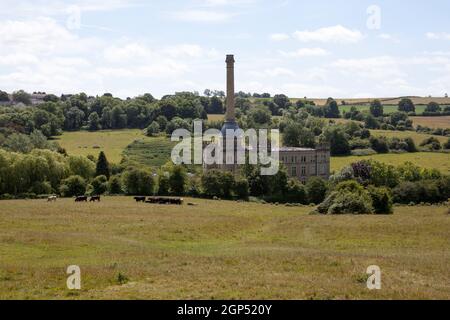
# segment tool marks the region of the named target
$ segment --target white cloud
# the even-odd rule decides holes
[[[282,41],[290,39],[290,36],[288,34],[282,33],[275,33],[273,34],[272,34],[268,37],[273,41]]]
[[[346,28],[341,25],[336,25],[336,26],[321,28],[314,31],[304,30],[306,31],[296,31],[293,36],[298,40],[304,42],[312,42],[312,41],[328,43],[354,43],[358,42],[363,39],[363,34],[358,30],[353,30]]]
[[[435,40],[450,40],[450,33],[444,33],[446,32],[438,33],[429,32],[425,34],[428,39]]]
[[[378,56],[376,57],[367,58],[359,59],[340,59],[332,63],[331,66],[335,68],[339,71],[344,74],[361,77],[361,76],[367,79],[383,79],[393,77],[400,77],[406,74],[400,70],[400,66],[398,62],[394,57],[388,56]]]
[[[329,52],[321,48],[302,48],[295,51],[288,52],[282,51],[280,51],[280,54],[285,57],[299,58],[306,57],[318,57],[325,56],[329,55]]]

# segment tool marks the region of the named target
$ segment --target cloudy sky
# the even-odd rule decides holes
[[[225,54],[236,54],[236,73],[237,91],[283,93],[293,97],[386,97],[408,95],[427,95],[442,96],[450,90],[450,2],[446,0],[411,1],[405,0],[304,0],[153,0],[149,1],[137,0],[0,0],[0,89],[10,92],[19,89],[60,93],[86,92],[93,95],[110,92],[123,98],[149,92],[157,97],[177,91],[194,90],[202,92],[205,88],[225,90]]]

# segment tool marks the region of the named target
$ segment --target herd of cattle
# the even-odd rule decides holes
[[[134,197],[134,198],[136,202],[140,202],[154,204],[163,204],[182,205],[184,201],[183,198],[160,197],[150,197],[141,196],[137,197]],[[91,196],[90,198],[87,196],[79,196],[75,198],[75,202],[100,202],[102,197],[98,196]],[[57,196],[53,195],[54,196],[49,196],[47,200],[49,202],[56,202],[57,200]]]

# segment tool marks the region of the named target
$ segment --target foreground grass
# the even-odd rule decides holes
[[[387,298],[402,299],[413,298],[426,299],[450,299],[450,276],[447,271],[450,260],[450,219],[444,207],[399,207],[392,216],[309,216],[307,207],[290,207],[221,201],[189,200],[198,203],[196,207],[137,204],[130,198],[105,198],[100,204],[76,204],[68,198],[48,205],[45,201],[3,201],[0,213],[0,288],[0,298],[5,299],[120,299],[222,299],[376,299]],[[80,265],[82,273],[82,291],[70,292],[65,287],[67,265]],[[382,268],[382,290],[376,292],[368,290],[365,285],[367,267],[374,264]],[[119,273],[130,280],[126,283],[118,283]]]
[[[62,147],[71,155],[79,155],[86,156],[91,155],[98,156],[99,151],[104,151],[109,161],[113,163],[119,163],[122,159],[122,153],[125,148],[135,140],[141,138],[143,135],[141,130],[135,129],[128,129],[124,130],[112,130],[92,132],[85,131],[71,132],[66,132],[57,140]]]
[[[450,153],[440,153],[421,152],[417,153],[407,153],[397,154],[393,153],[387,154],[379,154],[368,156],[358,156],[336,157],[332,157],[331,162],[331,171],[337,171],[350,164],[358,161],[371,159],[392,165],[397,166],[405,162],[411,162],[420,167],[433,169],[437,169],[446,174],[450,174]]]

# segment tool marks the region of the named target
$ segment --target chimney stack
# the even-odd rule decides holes
[[[227,94],[226,115],[226,119],[225,117],[226,122],[230,122],[234,123],[236,121],[235,116],[235,99],[234,76],[234,64],[235,62],[234,55],[227,55],[226,59],[227,69]]]

